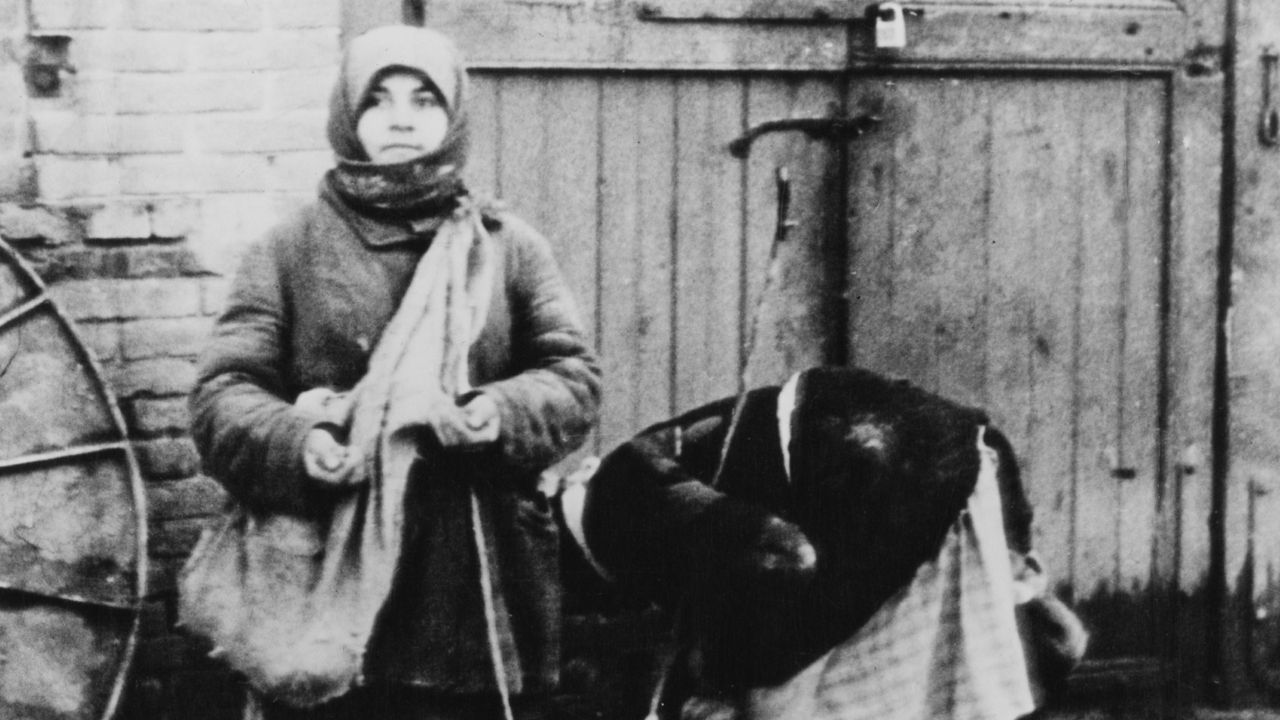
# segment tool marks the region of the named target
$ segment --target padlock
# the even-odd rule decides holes
[[[903,48],[906,44],[906,33],[904,12],[900,4],[896,2],[884,2],[875,7],[875,47],[880,48]]]

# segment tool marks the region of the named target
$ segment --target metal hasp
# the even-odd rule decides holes
[[[1261,143],[1266,146],[1273,147],[1280,144],[1280,109],[1276,106],[1280,99],[1276,85],[1277,63],[1280,59],[1280,55],[1274,46],[1267,46],[1262,53],[1262,107],[1259,124],[1259,138]]]
[[[863,114],[851,117],[803,118],[790,118],[765,121],[750,128],[740,136],[729,143],[728,150],[735,158],[744,159],[749,155],[751,145],[756,138],[768,133],[786,131],[799,131],[814,139],[823,139],[839,141],[849,141],[857,138],[878,125],[881,120],[880,116]]]
[[[70,322],[50,298],[43,283],[8,245],[0,241],[0,718],[39,718],[43,720],[85,720],[110,718],[118,705],[135,645],[146,576],[146,527],[141,475],[118,405],[103,380],[103,373]]]

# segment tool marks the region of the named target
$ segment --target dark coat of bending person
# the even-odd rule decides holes
[[[980,461],[976,440],[981,432],[1000,460],[997,475],[1006,541],[1011,555],[1035,564],[1031,538],[1032,515],[1010,444],[981,411],[954,403],[901,381],[859,369],[815,368],[798,375],[785,462],[778,414],[779,386],[747,391],[734,421],[735,397],[714,402],[648,428],[606,456],[588,485],[581,527],[592,559],[624,591],[679,609],[687,651],[675,673],[692,677],[693,692],[733,692],[782,682],[851,636],[889,599],[910,583],[921,565],[935,558],[975,487]],[[1062,677],[1080,657],[1074,646],[1050,673]]]

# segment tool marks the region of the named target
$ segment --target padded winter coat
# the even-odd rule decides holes
[[[497,282],[484,329],[472,347],[469,359],[472,384],[495,399],[501,419],[499,442],[482,450],[442,452],[443,471],[414,475],[406,501],[406,537],[395,583],[367,649],[365,671],[370,679],[415,685],[446,693],[487,693],[495,688],[469,512],[468,486],[475,488],[482,505],[494,570],[499,633],[512,692],[536,695],[553,687],[558,675],[560,610],[557,564],[558,539],[546,500],[537,487],[540,472],[578,448],[596,422],[600,397],[600,370],[546,240],[511,213],[485,208],[484,221],[501,254],[504,282]],[[396,308],[433,233],[432,223],[409,225],[375,220],[352,211],[325,188],[320,197],[247,252],[210,342],[199,361],[197,386],[192,396],[193,433],[205,470],[241,502],[262,510],[308,514],[326,513],[335,491],[307,477],[302,461],[305,436],[321,421],[292,405],[297,395],[312,388],[351,389],[364,374],[371,351]]]

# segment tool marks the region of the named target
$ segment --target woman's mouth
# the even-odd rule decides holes
[[[408,159],[416,156],[422,154],[422,149],[420,146],[407,144],[390,144],[382,147],[380,154],[383,159]]]

